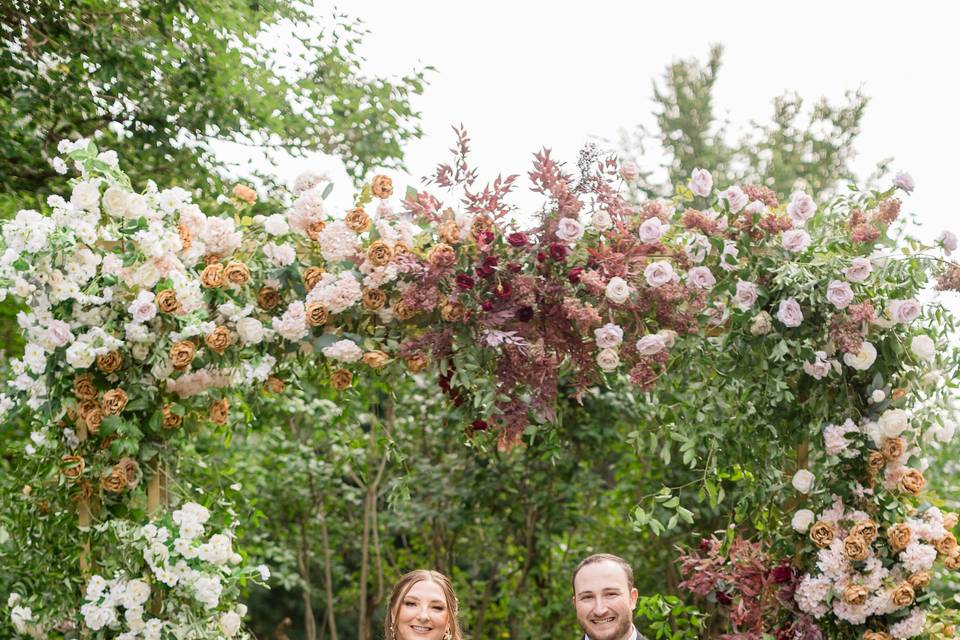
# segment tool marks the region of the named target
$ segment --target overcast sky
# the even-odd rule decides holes
[[[880,159],[894,157],[893,169],[910,171],[918,186],[905,208],[920,215],[924,237],[933,238],[946,227],[960,233],[954,191],[959,183],[954,155],[960,147],[956,64],[960,61],[960,40],[955,31],[957,20],[944,3],[840,2],[616,2],[600,0],[578,3],[487,0],[483,2],[395,2],[352,0],[339,8],[363,20],[371,32],[362,49],[368,74],[398,75],[425,64],[435,67],[424,95],[414,101],[422,116],[423,139],[409,143],[406,153],[411,176],[394,175],[402,187],[431,171],[453,141],[450,125],[464,123],[473,139],[474,161],[484,179],[500,173],[526,173],[533,152],[549,146],[557,158],[574,162],[578,148],[593,138],[618,139],[618,131],[652,121],[652,79],[661,77],[668,63],[679,58],[706,58],[711,42],[724,44],[723,64],[715,90],[717,112],[731,120],[734,130],[752,120],[768,120],[772,97],[794,89],[810,103],[824,96],[839,103],[847,90],[861,88],[871,99],[857,146],[856,170],[866,176]],[[282,163],[278,172],[291,175],[308,166],[321,167],[337,177],[336,159],[313,158]],[[524,177],[516,201],[532,203]],[[347,197],[350,188],[336,189]],[[644,168],[655,168],[655,157]]]

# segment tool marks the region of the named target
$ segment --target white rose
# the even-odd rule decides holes
[[[879,403],[883,401],[886,397],[884,390],[877,389],[872,392],[871,396],[871,400],[875,403]]]
[[[605,231],[611,229],[613,226],[613,222],[611,216],[605,210],[597,210],[592,215],[591,220],[591,224],[597,231]]]
[[[607,285],[605,293],[607,298],[611,301],[617,304],[622,304],[627,301],[632,290],[625,280],[619,277],[612,277]]]
[[[905,430],[909,428],[909,416],[906,411],[899,409],[891,409],[884,412],[880,417],[878,421],[879,432],[887,439],[900,436]]]
[[[276,236],[280,236],[289,233],[290,229],[286,220],[282,214],[273,214],[265,218],[263,222],[264,229],[269,235]]]
[[[89,343],[76,341],[67,348],[66,355],[67,362],[76,369],[84,369],[90,367],[93,363],[96,357]]]
[[[851,367],[858,370],[865,370],[870,368],[876,359],[877,355],[876,349],[871,343],[864,341],[860,350],[857,354],[845,353],[843,359],[846,364]]]
[[[930,362],[935,358],[936,346],[933,340],[928,335],[919,335],[912,338],[910,346],[911,350],[918,359],[925,362]]]
[[[807,532],[809,528],[814,521],[815,515],[810,509],[801,509],[796,512],[793,517],[791,523],[792,528],[797,532],[802,534]]]
[[[241,340],[247,344],[258,344],[263,340],[264,334],[263,324],[255,318],[249,317],[244,317],[237,322],[236,327],[237,332]]]
[[[618,354],[616,349],[610,348],[602,349],[597,355],[596,360],[599,367],[604,371],[608,372],[616,370],[620,363]]]
[[[124,190],[112,186],[107,188],[103,195],[102,202],[107,214],[116,217],[123,217],[127,207],[128,195]]]
[[[956,430],[956,424],[951,421],[947,421],[935,431],[935,435],[938,441],[945,443],[949,443],[954,437]]]
[[[220,618],[219,625],[222,632],[229,637],[234,637],[239,631],[241,623],[241,618],[236,612],[232,611],[223,614]]]
[[[96,209],[100,198],[99,181],[94,180],[92,181],[82,181],[77,183],[74,187],[71,197],[71,203],[78,208],[92,211]]]
[[[795,490],[803,494],[808,494],[812,488],[816,477],[809,471],[805,469],[799,469],[794,475],[792,479],[792,484]]]
[[[658,335],[664,340],[665,348],[671,348],[673,347],[678,336],[678,334],[676,331],[668,329],[663,329],[658,332]]]

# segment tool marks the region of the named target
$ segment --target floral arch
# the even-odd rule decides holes
[[[2,410],[28,416],[36,428],[26,449],[22,508],[38,516],[70,509],[79,525],[72,608],[44,608],[44,594],[25,589],[7,602],[16,628],[33,637],[214,638],[242,636],[242,581],[267,577],[267,568],[247,567],[233,545],[229,520],[195,501],[170,506],[159,452],[206,425],[227,425],[233,418],[232,393],[281,394],[302,375],[319,376],[344,394],[367,378],[433,370],[469,434],[508,448],[553,419],[559,405],[597,385],[626,381],[637,393],[654,394],[662,381],[722,354],[757,367],[781,402],[795,407],[769,435],[794,454],[778,465],[788,506],[772,514],[780,528],[757,535],[793,558],[762,586],[779,604],[775,615],[757,604],[732,612],[744,629],[760,629],[775,616],[783,638],[902,638],[945,635],[952,618],[930,590],[934,577],[960,568],[960,549],[952,532],[958,522],[924,486],[923,448],[952,436],[945,415],[959,356],[945,342],[949,322],[938,305],[918,302],[929,280],[940,290],[960,289],[960,268],[934,254],[956,250],[956,237],[946,233],[936,247],[887,233],[900,224],[901,196],[914,190],[910,176],[900,174],[885,191],[847,192],[823,203],[799,190],[786,203],[764,186],[714,185],[710,171],[698,168],[670,200],[633,201],[630,190],[637,166],[586,153],[572,176],[543,151],[527,177],[546,202],[530,225],[520,226],[508,198],[518,176],[501,177],[481,189],[466,162],[467,140],[461,133],[456,160],[439,168],[431,185],[450,194],[445,203],[425,190],[394,194],[390,177],[376,176],[346,212],[325,204],[333,185],[311,173],[294,181],[285,212],[250,217],[255,191],[239,185],[219,215],[202,212],[184,189],[156,186],[135,193],[113,154],[82,140],[59,149],[80,173],[69,196],[48,199],[49,214],[25,209],[3,227],[0,291],[26,303],[18,321],[28,341],[23,357],[14,361]],[[684,558],[689,588],[703,596],[715,595],[734,551],[718,542]],[[635,524],[659,532],[664,524],[641,506]],[[684,519],[691,515],[667,494],[656,501]],[[763,404],[744,396],[742,408],[768,421]],[[108,547],[129,550],[121,564],[105,562]],[[695,412],[705,388],[681,402]],[[705,477],[704,488],[714,500],[722,489]]]

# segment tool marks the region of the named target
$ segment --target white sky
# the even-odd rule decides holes
[[[734,132],[751,120],[768,120],[772,97],[794,89],[810,104],[823,96],[840,103],[846,90],[861,88],[870,98],[857,146],[856,170],[865,177],[880,159],[894,156],[893,169],[910,171],[918,186],[904,208],[919,215],[925,238],[933,238],[947,227],[960,234],[954,190],[960,182],[952,155],[960,146],[955,65],[960,62],[960,40],[955,31],[958,16],[947,3],[839,2],[617,2],[602,0],[580,3],[488,0],[484,2],[399,2],[352,0],[338,8],[362,19],[371,32],[362,49],[368,74],[398,75],[425,64],[436,67],[424,94],[413,103],[422,114],[423,138],[408,144],[406,159],[411,176],[394,175],[400,190],[448,159],[453,139],[450,125],[464,123],[473,141],[473,162],[484,181],[501,172],[526,174],[533,152],[549,146],[557,159],[575,162],[577,149],[592,138],[619,139],[618,131],[652,123],[652,83],[674,59],[695,57],[705,61],[711,42],[726,46],[715,94],[717,115],[730,118]],[[306,167],[321,167],[343,186],[334,192],[347,197],[350,187],[336,160],[317,158],[280,163],[280,177],[291,177]],[[536,205],[523,177],[514,202]],[[320,13],[329,13],[331,6],[317,2]],[[655,168],[655,157],[644,168]]]

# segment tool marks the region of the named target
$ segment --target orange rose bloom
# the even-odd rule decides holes
[[[230,343],[230,331],[224,326],[217,326],[214,331],[205,336],[205,344],[212,350],[221,355],[222,355]]]
[[[371,243],[367,250],[367,259],[376,267],[386,266],[393,258],[394,251],[384,241],[378,240]]]
[[[374,196],[381,199],[387,199],[392,195],[393,189],[392,180],[388,176],[382,175],[378,175],[374,177],[371,187],[371,191]]]
[[[200,278],[202,286],[208,288],[220,288],[224,283],[224,268],[222,264],[216,262],[207,265],[201,273]]]
[[[178,224],[178,233],[181,241],[182,251],[188,251],[192,245],[192,234],[188,227],[182,222]]]
[[[371,289],[364,289],[362,298],[363,306],[367,309],[373,311],[377,310],[383,307],[386,301],[386,294],[380,289],[373,288]]]
[[[428,261],[433,265],[439,267],[447,267],[453,265],[456,260],[456,255],[454,249],[449,245],[444,243],[440,243],[432,247],[428,255]]]
[[[900,458],[906,452],[906,441],[900,437],[896,437],[894,438],[890,438],[885,441],[881,449],[883,455],[886,461],[892,462]]]
[[[307,234],[310,239],[314,241],[317,241],[321,233],[325,228],[325,223],[322,221],[314,221],[308,225],[307,230]]]
[[[306,269],[303,274],[303,278],[306,291],[311,291],[319,282],[322,278],[324,271],[322,268],[313,266]]]
[[[274,376],[269,376],[265,384],[265,389],[272,393],[278,394],[283,392],[285,385],[284,381]]]
[[[899,489],[903,492],[917,495],[922,491],[925,485],[925,480],[922,472],[916,469],[907,469],[900,478],[898,485]]]
[[[440,237],[446,244],[458,244],[460,240],[461,229],[455,220],[446,220],[440,225],[439,232]]]
[[[210,404],[209,415],[209,420],[215,424],[226,424],[228,417],[228,408],[229,410],[228,400],[225,398]]]
[[[196,352],[196,347],[192,341],[186,340],[181,340],[172,345],[170,351],[171,364],[177,369],[184,369],[190,366]]]
[[[88,373],[75,378],[73,390],[76,398],[81,401],[86,400],[91,400],[97,396],[97,391],[92,378]]]
[[[306,309],[307,323],[311,326],[321,326],[326,324],[328,320],[328,310],[319,302],[312,302],[307,304]]]
[[[252,204],[256,202],[257,198],[257,194],[255,190],[245,185],[237,184],[233,190],[233,194],[237,200],[247,204]]]
[[[127,487],[127,478],[125,470],[117,464],[111,468],[110,473],[101,476],[101,487],[106,491],[112,493],[122,493]]]
[[[103,414],[108,416],[113,415],[120,415],[128,403],[128,396],[122,389],[116,388],[108,391],[104,394],[102,402],[102,410]]]
[[[817,547],[822,548],[829,547],[836,535],[833,525],[828,522],[822,521],[818,521],[810,528],[809,535],[810,539]]]
[[[275,308],[280,304],[280,299],[279,292],[273,287],[264,286],[258,291],[257,302],[260,307],[266,311],[270,311]]]
[[[399,320],[404,321],[408,320],[414,317],[416,311],[408,306],[402,299],[393,304],[393,310],[394,314]]]
[[[332,387],[338,390],[344,390],[350,387],[352,383],[352,374],[349,370],[343,369],[337,369],[330,374],[330,382]]]
[[[74,480],[78,479],[83,473],[85,466],[85,461],[82,456],[74,455],[62,455],[61,473],[68,479]]]
[[[122,357],[119,351],[113,350],[96,358],[96,364],[98,369],[105,374],[110,374],[120,369],[122,364]]]
[[[428,365],[428,360],[424,354],[420,353],[417,353],[406,358],[405,359],[405,363],[408,370],[413,373],[417,373],[424,369]]]
[[[358,207],[348,211],[345,220],[346,226],[356,233],[362,233],[368,229],[369,229],[371,222],[369,216],[363,209]]]
[[[887,534],[887,539],[890,546],[893,551],[902,551],[908,546],[911,540],[911,531],[908,525],[904,523],[899,523],[888,529]]]
[[[162,425],[164,429],[174,429],[178,427],[182,424],[182,417],[176,413],[173,412],[174,404],[170,403],[164,406],[162,410]]]
[[[244,263],[237,261],[233,261],[228,263],[224,270],[224,276],[227,282],[236,285],[244,285],[250,280],[250,273],[248,268]]]
[[[164,313],[174,313],[180,309],[180,304],[177,298],[175,291],[171,289],[167,289],[157,293],[155,301],[159,310]]]
[[[363,356],[363,361],[369,366],[374,369],[379,369],[386,365],[389,359],[389,355],[382,351],[376,350],[367,352]]]

